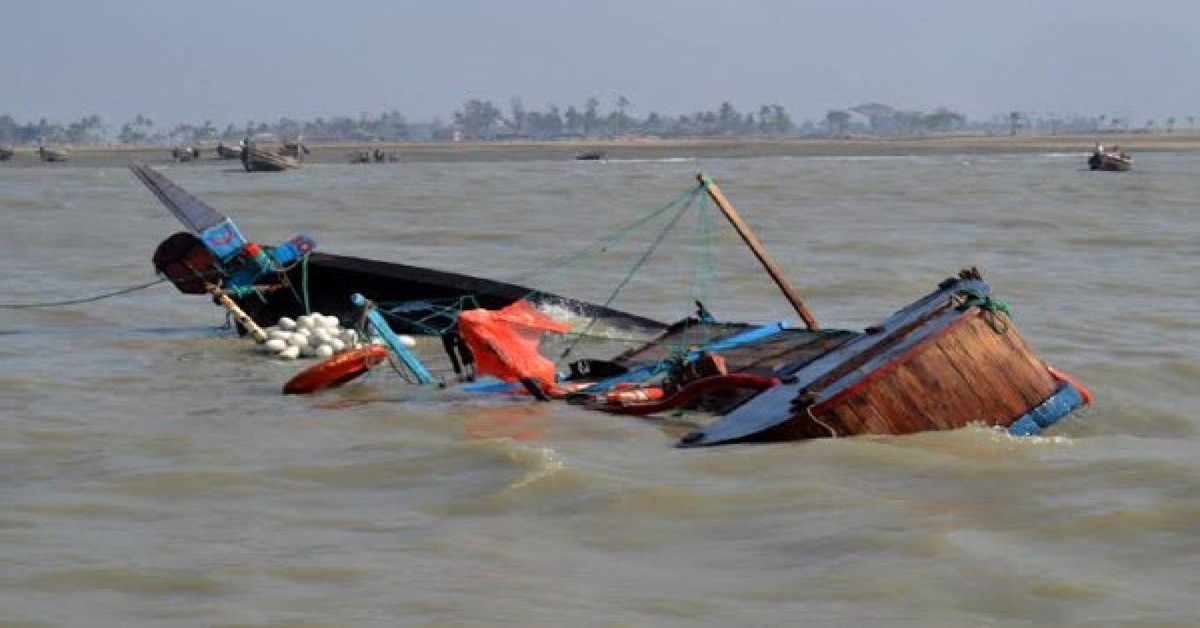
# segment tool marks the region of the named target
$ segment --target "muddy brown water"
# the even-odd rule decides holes
[[[320,163],[287,173],[244,174],[232,162],[163,165],[163,173],[232,216],[251,238],[272,244],[307,231],[328,251],[480,274],[603,302],[636,260],[636,240],[591,259],[577,251],[679,195],[703,168],[723,185],[825,326],[858,329],[877,322],[964,266],[980,267],[1038,355],[1089,384],[1099,402],[1032,440],[981,428],[910,436],[681,450],[671,445],[702,417],[631,420],[568,407],[413,388],[385,371],[348,387],[309,397],[283,397],[278,389],[302,364],[269,361],[221,327],[225,319],[209,302],[160,285],[114,298],[54,308],[0,310],[0,623],[66,625],[444,624],[813,625],[1200,621],[1200,395],[1199,153],[1141,153],[1130,173],[1088,173],[1084,153],[908,156],[576,161],[565,159],[363,165]],[[7,305],[77,299],[152,281],[151,252],[178,224],[122,166],[0,165],[0,301]],[[688,219],[616,298],[614,306],[666,320],[687,315],[698,296],[720,318],[755,321],[795,318],[726,224]],[[702,256],[705,226],[712,226],[713,257]]]

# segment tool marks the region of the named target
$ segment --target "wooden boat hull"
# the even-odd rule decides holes
[[[276,172],[300,167],[300,163],[296,158],[277,154],[264,150],[252,147],[245,147],[241,154],[241,159],[246,172]]]
[[[229,218],[145,165],[134,165],[130,170],[190,231],[177,233],[160,243],[154,255],[155,268],[186,294],[208,294],[208,283],[222,282],[222,287],[233,293],[235,302],[260,326],[274,325],[281,316],[297,316],[313,310],[352,321],[358,311],[350,296],[362,294],[388,315],[389,325],[399,333],[426,334],[452,324],[457,300],[467,307],[501,308],[523,298],[539,304],[560,306],[585,316],[593,316],[616,325],[654,330],[665,327],[663,322],[517,285],[433,269],[312,251],[313,241],[303,235],[270,250],[274,262],[261,262],[248,254],[249,246]],[[276,272],[273,266],[259,265],[279,263],[287,267]],[[278,254],[283,250],[291,251],[286,257]]]
[[[263,296],[253,295],[237,299],[238,304],[260,325],[272,325],[282,316],[294,317],[305,313],[304,292],[306,287],[309,311],[318,311],[351,320],[357,311],[350,300],[353,294],[361,294],[375,303],[388,314],[388,322],[397,333],[428,334],[432,328],[448,326],[451,321],[447,316],[457,300],[470,298],[473,306],[497,309],[525,298],[539,305],[563,307],[581,316],[595,316],[614,324],[649,329],[658,329],[666,326],[659,321],[554,294],[536,292],[527,287],[461,274],[407,265],[313,251],[305,263],[293,266],[282,278],[290,288],[272,290]]]
[[[1054,397],[1063,385],[1028,347],[1008,316],[985,297],[979,306],[963,302],[963,294],[987,295],[988,286],[970,275],[944,284],[939,290],[890,317],[886,322],[810,362],[790,365],[776,372],[784,383],[756,395],[712,425],[687,435],[679,445],[689,447],[738,442],[776,441],[875,434],[890,435],[959,428],[971,424],[1008,427]]]

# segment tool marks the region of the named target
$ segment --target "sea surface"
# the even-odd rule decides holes
[[[696,414],[647,419],[603,415],[568,406],[416,388],[385,369],[341,389],[306,397],[284,397],[280,386],[308,363],[270,360],[225,327],[224,314],[204,297],[181,295],[168,283],[84,302],[156,281],[150,258],[159,241],[182,228],[123,166],[0,165],[0,625],[122,626],[399,625],[940,625],[1200,622],[1200,153],[1138,153],[1132,173],[1089,173],[1083,154],[968,155],[575,161],[562,159],[366,165],[315,164],[294,172],[245,174],[227,163],[161,164],[162,173],[233,217],[250,239],[270,244],[307,232],[327,251],[464,272],[560,292],[667,321],[687,316],[698,298],[720,319],[762,322],[796,317],[724,220],[696,205],[657,246],[662,222],[620,231],[687,192],[702,169],[723,186],[825,327],[863,329],[909,303],[961,268],[977,266],[1012,308],[1020,332],[1041,357],[1090,386],[1098,401],[1038,438],[1015,438],[991,429],[680,450],[676,439],[708,418]]]

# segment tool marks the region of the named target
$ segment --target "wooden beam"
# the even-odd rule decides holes
[[[697,178],[705,190],[729,221],[760,262],[809,329],[813,331],[818,330],[819,326],[815,317],[805,304],[798,293],[787,280],[782,271],[767,252],[755,234],[722,192],[715,182],[701,172]]]
[[[248,332],[258,345],[266,342],[268,338],[267,333],[252,320],[233,300],[228,294],[222,291],[215,284],[207,284],[206,287],[213,296],[215,302],[223,307],[232,314],[235,318]]]

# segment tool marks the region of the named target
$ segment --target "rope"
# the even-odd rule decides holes
[[[153,281],[90,297],[50,302],[0,304],[0,308],[9,309],[25,309],[58,307],[93,302],[126,294],[145,289],[169,280],[161,277]]]
[[[535,286],[526,297],[544,292],[543,288],[552,283],[551,280],[564,274],[567,270],[580,261],[586,260],[598,253],[606,252],[609,246],[626,240],[637,233],[639,229],[682,203],[689,203],[703,188],[697,187],[686,190],[674,199],[654,210],[649,214],[617,230],[611,234],[591,244],[574,250],[533,270],[516,275],[516,282],[524,283],[523,278],[531,277],[541,272],[547,267],[557,269],[540,282],[541,286]]]
[[[602,307],[607,309],[633,277],[647,261],[691,206],[695,196],[695,190],[693,190],[692,195],[658,235],[651,245],[635,263],[630,270],[605,301]],[[589,332],[598,319],[598,315],[592,317],[582,331],[560,356],[560,361],[566,358],[580,342],[582,335]]]
[[[711,292],[711,286],[715,283],[716,267],[713,243],[713,229],[711,207],[711,199],[705,194],[697,208],[697,231],[701,244],[700,258],[697,264],[694,294],[696,300],[702,302],[706,301]]]
[[[480,307],[474,294],[469,294],[450,300],[451,305],[439,306],[436,301],[428,300],[421,300],[409,302],[399,302],[381,303],[378,309],[384,316],[393,320],[400,321],[420,329],[428,334],[440,336],[454,327],[459,313],[466,309],[469,304],[472,309]],[[427,304],[432,313],[421,318],[414,318],[403,316],[395,310],[406,303],[416,303]],[[447,325],[439,328],[428,321],[438,318],[445,318],[451,322]]]
[[[997,313],[1001,312],[1011,319],[1013,315],[1010,305],[1006,301],[992,298],[982,293],[971,290],[963,290],[959,294],[964,297],[963,303],[959,306],[959,310],[965,310],[971,307],[979,307],[984,313],[985,320],[995,332],[1002,335],[1007,333],[1009,327],[1007,323],[1001,321]]]
[[[680,193],[676,198],[652,211],[647,215],[620,228],[616,232],[593,243],[570,252],[535,269],[517,275],[517,282],[522,277],[528,277],[544,270],[547,266],[556,269],[549,277],[562,275],[567,269],[597,253],[604,252],[612,245],[627,239],[642,227],[682,204],[683,208],[675,216],[651,249],[609,298],[605,305],[611,304],[623,286],[627,283],[653,250],[678,221],[694,199],[703,190],[700,185]],[[439,309],[436,302],[425,300],[421,302],[429,303],[434,312],[421,318],[406,317],[395,311],[394,306],[401,305],[406,302],[394,302],[381,305],[379,311],[390,319],[400,321],[434,335],[440,335],[453,328],[458,314],[469,305],[475,308],[479,306],[475,295],[466,295],[455,300],[452,304]],[[593,316],[584,331],[575,334],[576,343],[584,338],[614,340],[603,336],[595,336],[587,333],[597,321]],[[545,292],[544,288],[550,281],[541,281],[541,285],[530,289],[522,298],[526,299]],[[450,323],[443,327],[434,326],[431,321],[440,317],[447,319]],[[307,278],[304,289],[307,310]]]
[[[308,270],[309,254],[306,253],[301,260],[303,303],[306,314],[311,314],[311,310],[309,297],[308,278]],[[283,276],[286,278],[286,272]]]

